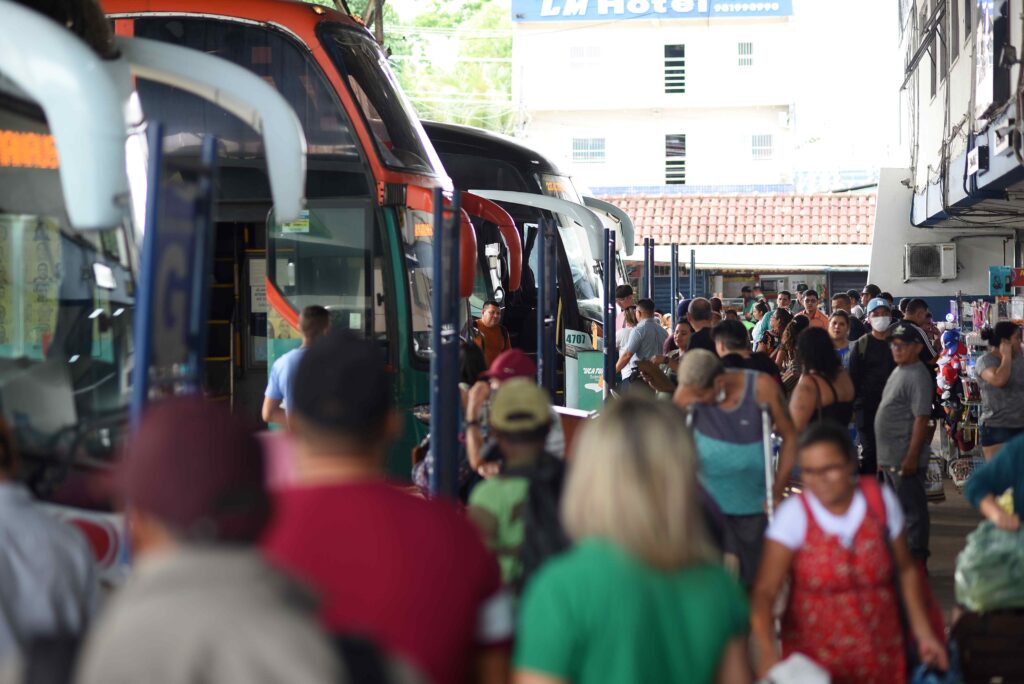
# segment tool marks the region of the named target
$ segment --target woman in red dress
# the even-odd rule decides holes
[[[828,670],[834,683],[892,684],[906,682],[906,649],[896,583],[898,577],[911,633],[921,661],[945,670],[948,666],[946,653],[929,624],[919,574],[909,554],[903,530],[903,514],[896,496],[872,478],[857,479],[853,447],[846,428],[826,422],[814,423],[802,436],[798,452],[804,491],[781,504],[768,530],[760,570],[751,601],[752,634],[758,648],[757,675],[763,677],[778,660],[772,609],[787,577],[790,581],[789,597],[782,619],[782,658],[800,652]]]

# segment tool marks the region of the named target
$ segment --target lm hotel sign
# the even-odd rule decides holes
[[[723,0],[512,0],[512,20],[520,22],[536,22],[578,20],[591,21],[637,19],[701,19],[735,17],[783,17],[792,15],[792,0],[727,1]]]

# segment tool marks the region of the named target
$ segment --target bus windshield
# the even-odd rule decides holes
[[[600,267],[600,255],[593,255],[586,229],[568,215],[557,214],[558,228],[570,267],[579,310],[581,315],[591,320],[601,322],[602,316],[603,286]],[[582,205],[582,200],[569,177],[551,174],[541,174],[542,186],[546,195],[573,202]]]
[[[420,124],[416,112],[398,85],[394,75],[387,64],[386,57],[380,47],[366,32],[336,24],[323,24],[318,33],[321,41],[357,103],[373,136],[377,151],[387,166],[405,171],[444,176],[441,163]]]
[[[106,430],[101,435],[89,435],[90,428],[107,418],[123,418],[130,398],[134,293],[131,241],[124,225],[100,231],[75,232],[69,224],[65,208],[55,144],[41,111],[31,104],[0,94],[0,410],[25,456],[69,458],[83,455],[102,460],[110,457],[115,441]]]

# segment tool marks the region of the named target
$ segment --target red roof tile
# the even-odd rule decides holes
[[[652,196],[648,195],[606,196],[601,198],[615,204],[631,216],[636,226],[637,238],[652,237],[660,244],[870,244],[874,227],[876,194],[819,194],[716,195]]]

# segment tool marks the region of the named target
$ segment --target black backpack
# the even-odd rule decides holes
[[[532,468],[520,472],[506,471],[509,475],[519,475],[529,479],[529,487],[524,513],[524,537],[519,556],[522,567],[522,572],[515,588],[519,594],[531,576],[551,557],[569,548],[570,542],[562,526],[560,518],[560,504],[565,476],[565,465],[564,461],[545,452]]]

